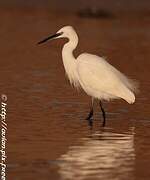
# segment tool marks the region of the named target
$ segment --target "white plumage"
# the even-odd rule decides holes
[[[117,98],[121,98],[125,100],[129,103],[134,103],[135,99],[135,97],[133,93],[135,87],[133,83],[128,79],[120,72],[102,58],[95,55],[93,55],[85,53],[85,54],[80,55],[77,59],[78,63],[77,64],[77,69],[79,76],[79,81],[82,87],[86,92],[88,95],[92,96],[101,100],[108,100]]]
[[[87,94],[95,98],[102,100],[108,100],[117,98],[121,98],[125,100],[129,103],[134,103],[135,99],[135,95],[133,93],[136,87],[134,82],[130,80],[126,77],[120,72],[111,65],[104,59],[98,56],[86,53],[81,54],[76,60],[74,56],[73,55],[73,51],[76,47],[78,43],[78,37],[76,33],[72,27],[68,26],[67,26],[58,31],[58,33],[64,32],[63,33],[62,35],[57,38],[60,38],[65,37],[69,39],[68,43],[65,44],[63,49],[62,52],[63,61],[66,72],[69,79],[72,84],[76,87],[77,87],[81,86]]]
[[[122,98],[126,101],[131,104],[135,102],[135,97],[134,93],[136,89],[136,83],[132,80],[128,79],[125,75],[120,72],[110,64],[103,58],[98,56],[86,53],[84,53],[80,55],[76,59],[73,54],[73,51],[76,47],[78,43],[78,37],[73,27],[69,26],[64,26],[66,27],[61,28],[56,34],[47,38],[40,42],[39,43],[39,44],[44,42],[52,38],[54,39],[59,38],[68,38],[69,40],[64,46],[62,51],[62,55],[64,67],[71,84],[72,84],[77,88],[82,87],[85,92],[94,99],[95,98],[101,100],[106,100]],[[92,116],[93,114],[93,109],[92,111],[88,118]],[[103,113],[104,117],[105,115],[103,111]],[[103,109],[101,110],[104,111]]]

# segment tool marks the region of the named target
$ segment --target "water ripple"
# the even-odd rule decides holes
[[[63,154],[59,159],[62,163],[59,164],[59,173],[62,179],[69,179],[71,180],[76,178],[80,180],[87,179],[109,179],[114,180],[119,179],[127,179],[128,176],[132,177],[133,170],[135,157],[134,148],[134,134],[122,134],[110,132],[102,132],[100,133],[95,133],[91,135],[91,137],[84,138],[80,139],[80,145],[76,146],[71,146],[67,153]]]

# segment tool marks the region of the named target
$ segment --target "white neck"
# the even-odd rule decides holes
[[[76,33],[74,31],[72,35],[69,36],[71,37],[66,37],[70,40],[64,45],[63,50],[62,54],[63,53],[66,51],[68,52],[68,51],[73,54],[73,50],[77,47],[78,43],[78,37]]]
[[[78,81],[78,77],[76,67],[76,63],[77,63],[75,58],[73,54],[74,49],[77,47],[78,41],[78,37],[76,33],[74,31],[70,37],[68,37],[69,41],[65,44],[62,51],[62,55],[64,67],[67,75],[69,79],[71,84],[72,84],[76,87],[78,87],[79,83]]]

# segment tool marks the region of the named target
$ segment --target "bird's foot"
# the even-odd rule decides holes
[[[93,116],[93,110],[91,110],[86,119],[86,120],[90,120]]]
[[[92,130],[93,124],[93,119],[86,119],[88,122],[88,124]]]
[[[106,123],[105,119],[102,124],[102,127],[105,127]]]

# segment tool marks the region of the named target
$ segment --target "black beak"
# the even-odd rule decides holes
[[[57,33],[55,34],[50,36],[37,43],[37,44],[41,44],[51,39],[53,39],[61,35],[63,33]]]

